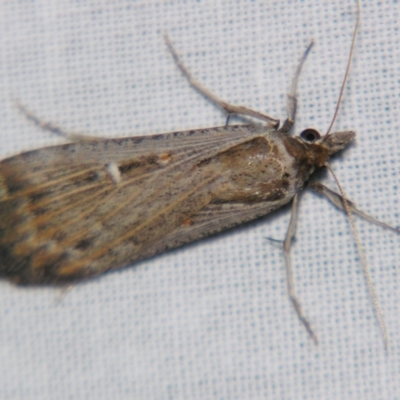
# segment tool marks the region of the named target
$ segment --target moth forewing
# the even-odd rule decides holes
[[[29,152],[3,160],[0,164],[1,183],[0,236],[1,274],[17,282],[29,284],[63,283],[97,275],[110,269],[119,268],[135,261],[264,215],[290,201],[316,167],[314,159],[323,146],[304,143],[301,139],[289,137],[271,128],[253,126],[233,126],[136,138],[100,140],[55,146]],[[320,163],[330,155],[326,150]]]
[[[252,132],[232,128],[227,131],[224,127],[222,136],[217,129],[124,139],[102,140],[83,143],[75,143],[28,152],[0,162],[1,180],[1,270],[3,275],[28,283],[56,283],[96,275],[106,270],[121,267],[122,258],[127,262],[142,258],[141,254],[157,241],[156,236],[162,237],[185,220],[200,207],[202,194],[206,197],[207,188],[217,177],[206,168],[196,170],[195,165],[210,155],[222,152],[252,137]],[[116,165],[121,176],[120,182],[116,184],[109,170],[110,163]],[[125,235],[139,238],[132,241],[130,250],[125,247]],[[63,258],[64,273],[54,273]],[[191,211],[183,212],[183,204],[187,204]],[[101,254],[101,267],[94,259]],[[144,240],[146,230],[153,232]],[[105,250],[104,243],[111,244]],[[161,224],[160,217],[165,219]]]

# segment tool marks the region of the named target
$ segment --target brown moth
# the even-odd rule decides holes
[[[259,125],[239,125],[139,137],[83,141],[26,152],[3,160],[0,165],[0,274],[19,284],[62,284],[96,276],[111,269],[120,268],[139,260],[267,214],[292,200],[315,170],[324,166],[330,156],[344,148],[354,137],[354,132],[337,132],[320,138],[316,131],[306,130],[297,138],[287,134],[293,120],[288,119],[281,129]]]
[[[118,139],[92,139],[65,134],[57,127],[44,123],[20,106],[25,115],[43,128],[71,139],[72,143],[26,152],[0,161],[0,276],[22,285],[66,284],[97,276],[107,271],[127,266],[134,262],[263,216],[292,201],[292,218],[284,245],[290,297],[301,320],[313,339],[317,340],[301,309],[294,290],[289,255],[290,244],[295,230],[298,195],[315,171],[326,166],[330,157],[347,146],[356,135],[351,131],[328,133],[322,136],[315,129],[306,129],[298,136],[291,136],[289,132],[294,122],[296,106],[295,92],[301,68],[312,44],[308,48],[301,60],[293,81],[288,103],[288,117],[281,127],[279,121],[251,109],[226,103],[204,88],[193,79],[167,38],[166,42],[179,68],[194,87],[225,110],[229,114],[239,114],[264,120],[264,125],[239,125]],[[378,223],[359,211],[343,197],[316,183],[310,183],[310,187],[327,197],[340,208],[355,212],[373,222]],[[379,309],[376,303],[377,313],[386,336]]]
[[[293,198],[316,168],[322,167],[332,154],[344,148],[354,136],[354,132],[339,132],[309,142],[301,137],[288,137],[284,131],[249,125],[245,126],[232,126],[150,136],[67,144],[28,152],[3,160],[0,164],[0,274],[15,282],[25,284],[58,284],[93,277],[111,269],[120,268],[133,262],[267,214],[287,203]]]

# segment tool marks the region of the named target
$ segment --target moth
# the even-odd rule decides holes
[[[284,249],[290,297],[300,319],[313,339],[317,340],[294,292],[289,254],[290,246],[295,230],[298,196],[316,170],[326,167],[331,156],[344,149],[355,138],[355,133],[351,131],[329,133],[322,135],[313,129],[306,129],[297,136],[290,135],[296,112],[296,88],[301,69],[312,44],[306,50],[297,69],[288,98],[288,116],[284,123],[252,109],[224,102],[197,82],[182,63],[170,41],[166,38],[167,45],[176,63],[184,75],[197,90],[224,109],[230,115],[235,114],[262,119],[263,124],[228,125],[206,129],[115,139],[104,139],[81,137],[65,134],[56,126],[43,122],[20,105],[20,109],[35,123],[45,129],[72,139],[72,143],[29,151],[0,161],[0,276],[20,285],[62,285],[95,277],[105,272],[122,267],[268,214],[292,201],[292,218],[284,244]],[[342,196],[318,183],[309,183],[308,186],[327,197],[340,208],[355,212],[369,219]]]

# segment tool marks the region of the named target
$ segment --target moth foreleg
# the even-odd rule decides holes
[[[298,211],[298,194],[296,194],[292,201],[291,217],[289,225],[285,239],[283,245],[284,252],[285,264],[287,275],[287,282],[289,295],[296,312],[300,320],[315,343],[318,344],[318,339],[313,331],[310,323],[305,316],[300,303],[297,296],[294,286],[293,273],[291,262],[290,253],[290,249],[293,238],[294,237],[296,228]]]
[[[29,110],[21,103],[19,101],[15,101],[16,106],[28,120],[34,123],[38,127],[43,130],[47,131],[53,134],[60,136],[65,139],[75,142],[79,142],[96,141],[101,140],[101,138],[88,136],[76,133],[67,132],[63,130],[63,129],[52,123],[47,121],[43,121]]]
[[[280,121],[264,114],[258,111],[248,108],[244,106],[239,106],[228,103],[223,100],[214,94],[197,81],[191,74],[185,65],[181,61],[177,52],[173,46],[168,36],[166,35],[164,36],[166,44],[174,59],[177,65],[190,84],[192,86],[203,95],[228,113],[228,121],[230,115],[234,114],[247,116],[262,120],[268,123],[269,126],[276,128],[279,126]]]
[[[290,91],[288,95],[287,104],[287,118],[284,123],[282,127],[280,128],[280,132],[285,133],[289,132],[294,123],[297,105],[296,93],[298,82],[302,68],[307,57],[314,43],[312,40],[307,47],[300,60],[293,78]]]
[[[332,203],[341,210],[345,211],[342,197],[340,194],[333,191],[324,185],[320,183],[314,182],[308,183],[308,187],[317,193],[324,196]],[[400,233],[400,229],[389,225],[374,218],[363,212],[356,207],[354,203],[346,198],[349,207],[351,212],[369,222],[379,226],[393,231],[399,234]]]

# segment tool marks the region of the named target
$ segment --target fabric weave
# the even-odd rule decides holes
[[[19,288],[1,281],[0,300],[0,399],[9,399],[293,399],[400,399],[400,289],[399,284],[400,236],[357,220],[378,296],[388,327],[391,347],[387,356],[346,217],[323,199],[305,192],[301,199],[297,235],[292,254],[298,296],[321,342],[316,348],[295,315],[287,295],[283,255],[280,245],[266,240],[265,236],[283,240],[289,220],[289,208],[264,219],[74,287],[65,296],[55,288]],[[227,101],[252,107],[282,120],[286,117],[286,97],[297,63],[310,39],[316,42],[301,76],[298,92],[299,103],[295,133],[311,125],[324,133],[330,123],[343,77],[356,16],[356,4],[352,1],[185,0],[153,1],[95,0],[60,2],[43,0],[0,2],[0,136],[2,157],[64,141],[34,127],[12,105],[17,98],[37,115],[70,131],[103,136],[138,135],[224,125],[225,115],[188,86],[167,50],[162,35],[167,32],[185,64],[200,82]],[[348,196],[363,210],[393,225],[399,225],[400,133],[400,4],[397,0],[382,2],[363,1],[360,29],[351,72],[334,130],[356,130],[356,143],[331,162]],[[332,178],[322,172],[320,179],[336,191]]]

